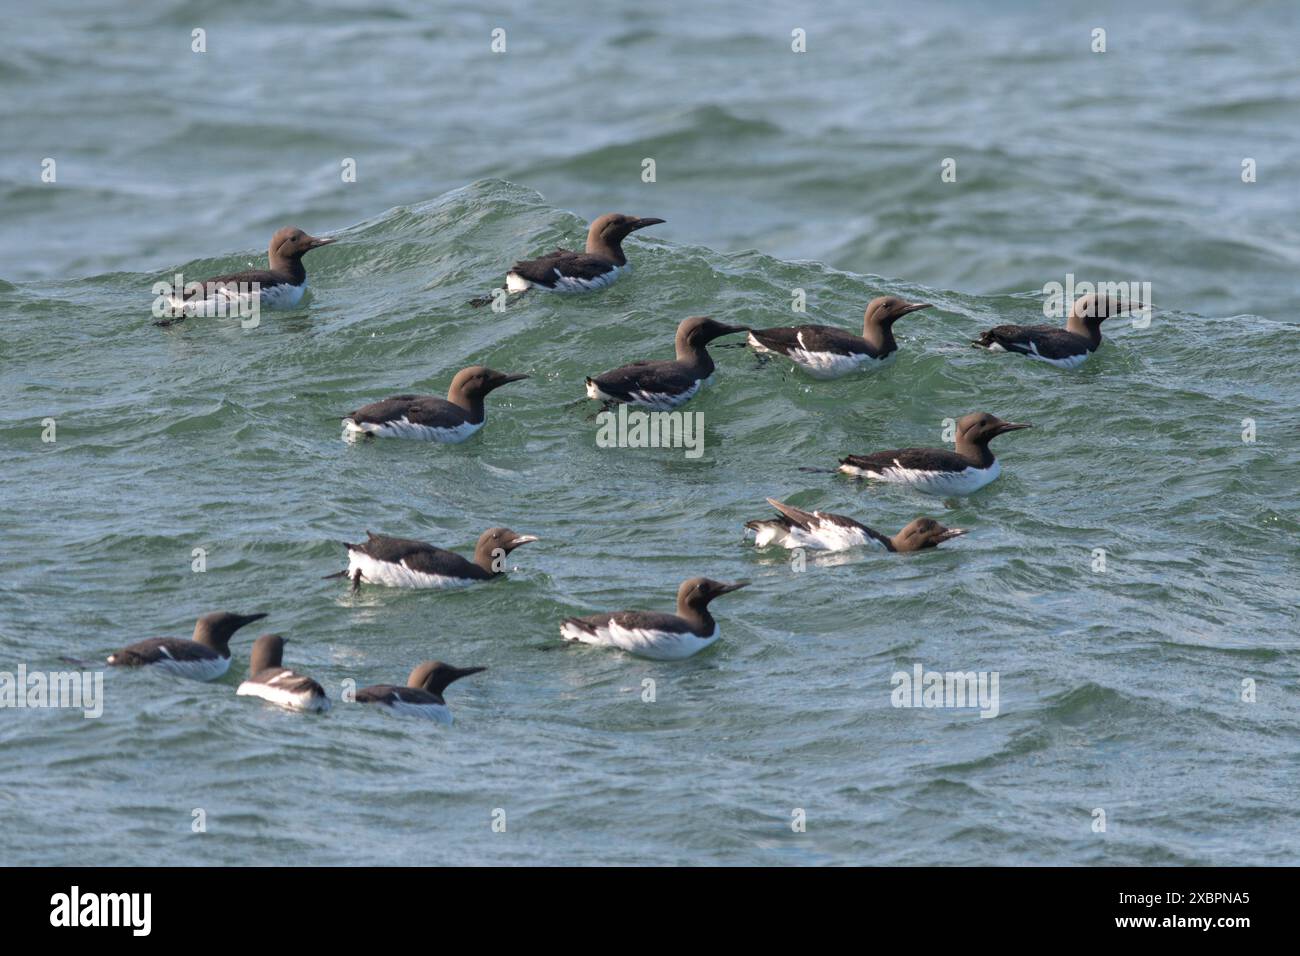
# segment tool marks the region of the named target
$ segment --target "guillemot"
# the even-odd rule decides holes
[[[453,717],[443,698],[443,692],[449,684],[461,678],[486,670],[485,667],[457,668],[438,661],[428,661],[420,664],[410,672],[406,686],[390,685],[375,685],[356,691],[355,702],[384,706],[394,713],[431,719],[448,724],[453,723]]]
[[[254,696],[281,707],[299,711],[324,712],[330,709],[330,701],[321,685],[312,679],[282,666],[283,648],[287,641],[281,635],[269,634],[260,637],[254,642],[250,657],[249,677],[239,685],[236,692],[237,696]]]
[[[623,403],[659,410],[667,410],[679,406],[694,396],[716,369],[706,347],[708,343],[723,335],[749,331],[748,327],[728,325],[700,315],[686,319],[679,324],[675,338],[676,360],[640,361],[585,379],[587,397],[610,403]]]
[[[396,538],[367,532],[367,541],[359,544],[343,543],[348,552],[349,564],[348,569],[326,577],[350,577],[352,590],[358,590],[362,580],[391,587],[424,588],[443,588],[463,586],[493,579],[504,574],[504,557],[521,545],[539,540],[536,536],[517,533],[507,528],[497,527],[483,532],[476,544],[473,560],[469,560],[455,553],[417,540]]]
[[[198,618],[191,639],[153,638],[134,643],[107,657],[108,665],[130,667],[145,666],[154,667],[179,676],[205,681],[209,681],[223,676],[229,668],[230,660],[229,642],[233,634],[243,626],[266,617],[265,612],[246,615],[228,612],[214,612]]]
[[[966,495],[997,479],[1002,468],[987,446],[994,437],[1006,432],[1033,427],[1027,423],[1006,422],[988,413],[976,412],[957,419],[955,449],[911,448],[877,452],[863,456],[848,456],[840,461],[839,471],[853,476],[909,485],[919,491],[937,495]]]
[[[192,309],[196,303],[210,302],[218,298],[236,299],[256,295],[260,308],[283,309],[293,308],[300,302],[307,286],[307,275],[301,259],[308,251],[336,242],[333,238],[313,237],[297,227],[290,226],[279,229],[272,237],[268,250],[269,270],[250,270],[209,278],[202,281],[202,289],[189,292],[181,299],[174,295],[171,302],[177,317],[156,324],[169,325],[184,319],[187,303]]]
[[[564,619],[559,631],[564,639],[599,646],[613,647],[634,655],[656,660],[680,660],[691,656],[716,642],[720,628],[707,609],[710,601],[721,595],[748,586],[748,581],[725,583],[699,576],[683,582],[677,593],[676,614],[639,611],[624,611]]]
[[[1131,311],[1143,308],[1141,302],[1126,303],[1112,298],[1100,299],[1093,292],[1080,297],[1072,306],[1064,328],[1047,325],[1001,325],[982,332],[979,339],[970,343],[975,347],[997,352],[1016,352],[1063,369],[1073,369],[1083,364],[1102,343],[1100,324],[1107,319]]]
[[[658,218],[636,218],[617,213],[601,215],[590,224],[584,253],[559,248],[540,258],[516,262],[506,276],[506,289],[513,294],[532,288],[561,292],[587,292],[606,287],[631,268],[620,243],[634,231],[666,221]]]
[[[347,415],[343,420],[346,438],[366,435],[415,439],[447,443],[461,443],[482,428],[485,422],[485,395],[507,383],[527,379],[529,375],[504,373],[481,366],[470,366],[458,372],[452,381],[445,400],[436,396],[404,394],[366,405]]]
[[[877,369],[897,352],[897,343],[892,334],[892,327],[895,321],[912,312],[931,307],[930,303],[913,303],[891,295],[872,299],[865,311],[862,336],[858,336],[838,328],[822,325],[809,325],[751,330],[748,336],[748,344],[758,353],[774,353],[784,355],[816,378],[831,379],[862,369]]]
[[[761,548],[772,544],[789,549],[804,548],[838,551],[866,545],[889,552],[908,553],[938,546],[943,542],[967,533],[962,529],[948,529],[932,518],[922,517],[913,520],[894,536],[887,536],[849,517],[828,512],[802,510],[770,497],[765,500],[780,513],[781,518],[749,521],[744,527],[755,532],[755,546]]]

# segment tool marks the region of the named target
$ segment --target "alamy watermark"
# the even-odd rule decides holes
[[[1068,317],[1078,300],[1085,295],[1094,295],[1094,299],[1081,305],[1080,318],[1113,314],[1111,304],[1122,307],[1116,310],[1132,314],[1131,326],[1140,329],[1149,327],[1152,314],[1152,285],[1151,281],[1101,282],[1075,281],[1075,275],[1067,272],[1065,284],[1051,280],[1043,285],[1042,292],[1046,298],[1043,304],[1043,317],[1060,319]]]
[[[616,412],[611,410],[601,411],[596,417],[599,426],[596,437],[597,446],[603,448],[684,448],[684,458],[696,459],[702,456],[704,447],[704,417],[702,412],[628,410],[628,405],[620,404]]]
[[[82,893],[79,886],[73,884],[68,893],[56,893],[50,899],[51,910],[49,920],[52,927],[129,927],[135,937],[150,936],[152,894],[147,892],[115,893]]]
[[[916,662],[911,671],[896,671],[891,678],[891,705],[897,708],[979,708],[981,718],[995,718],[999,712],[999,672],[949,672],[925,671],[922,663]]]
[[[155,297],[152,307],[153,316],[157,319],[191,317],[240,318],[242,328],[256,328],[260,323],[260,282],[225,283],[209,290],[203,281],[185,282],[182,273],[176,273],[171,282],[161,280],[153,284],[151,291]]]
[[[84,718],[99,718],[103,712],[103,672],[61,671],[54,672],[28,671],[25,664],[19,664],[17,672],[0,671],[0,708],[69,708],[82,709]]]

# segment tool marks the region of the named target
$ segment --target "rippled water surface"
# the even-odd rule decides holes
[[[262,2],[52,5],[0,40],[0,235],[1,669],[53,670],[64,653],[93,660],[147,635],[185,636],[206,610],[267,611],[294,664],[338,694],[343,681],[398,682],[422,658],[489,667],[447,691],[458,723],[440,728],[346,706],[311,719],[234,696],[253,633],[237,638],[232,673],[212,685],[110,671],[101,719],[65,710],[0,710],[0,863],[639,863],[1299,863],[1296,516],[1300,114],[1296,8],[1288,3],[1161,6],[897,3],[796,5],[472,6]],[[695,313],[753,326],[787,323],[793,289],[807,290],[809,320],[854,327],[870,297],[889,291],[935,304],[897,326],[903,351],[886,371],[824,384],[737,348],[717,349],[717,380],[689,406],[705,415],[705,452],[598,448],[582,378],[633,359],[669,356],[676,322]],[[311,299],[246,331],[227,319],[153,327],[149,286],[179,269],[193,278],[262,262],[269,233],[289,222],[340,241],[309,256]],[[1112,320],[1099,354],[1073,374],[971,350],[967,341],[989,323],[1042,321],[1040,287],[1066,278],[1151,281],[1156,314],[1148,328]],[[997,440],[1004,477],[971,497],[949,502],[799,470],[879,448],[940,444],[943,419],[979,408],[1037,426]],[[367,528],[466,550],[494,523],[542,537],[511,555],[509,579],[458,593],[404,592],[324,580]],[[678,582],[697,573],[755,583],[715,604],[724,639],[688,662],[654,663],[558,641],[561,617],[626,607],[669,609]],[[668,220],[628,242],[635,273],[591,297],[524,297],[500,314],[466,307],[517,257],[580,241],[588,218],[613,209]],[[476,362],[533,376],[490,397],[487,428],[462,446],[340,440],[342,413],[403,390],[442,392],[457,369]],[[770,495],[855,516],[889,533],[923,513],[972,532],[934,552],[811,557],[804,572],[742,538]],[[891,674],[924,668],[999,673],[1000,713],[891,707]],[[1094,27],[1107,29],[1107,53],[1089,52]],[[790,52],[792,29],[806,29],[808,53]],[[39,181],[43,158],[57,160],[57,183]],[[191,30],[202,27],[209,52],[190,53]],[[957,183],[939,181],[945,157],[957,159]],[[1258,182],[1241,182],[1242,159],[1257,161]],[[507,53],[490,52],[495,27],[506,29]]]

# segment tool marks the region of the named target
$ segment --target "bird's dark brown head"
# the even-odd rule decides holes
[[[629,216],[619,213],[609,213],[601,216],[592,222],[589,228],[589,240],[600,239],[607,243],[619,243],[634,231],[666,221],[658,218],[641,218]]]
[[[453,379],[448,394],[448,400],[461,405],[460,399],[473,400],[480,400],[490,392],[508,383],[529,378],[527,374],[504,373],[482,366],[473,366],[460,370]]]
[[[251,677],[267,669],[281,667],[283,660],[283,649],[287,640],[280,635],[274,634],[265,634],[256,639],[251,650],[249,672]]]
[[[967,533],[963,529],[947,528],[934,519],[927,517],[921,517],[912,521],[890,540],[894,548],[897,552],[912,552],[937,546],[943,542]]]
[[[679,324],[676,335],[676,342],[679,347],[684,346],[691,349],[700,348],[719,337],[730,334],[750,331],[749,327],[731,325],[717,321],[707,316],[698,316],[685,319]]]
[[[749,582],[744,580],[730,583],[722,582],[704,577],[698,577],[687,580],[680,585],[677,598],[678,608],[703,611],[715,597],[749,586]]]
[[[956,434],[957,444],[986,445],[992,438],[1010,431],[1031,428],[1031,424],[1005,421],[989,413],[977,412],[962,417],[956,421],[957,430]]]
[[[207,614],[199,618],[196,623],[193,636],[194,641],[220,652],[228,653],[228,643],[234,633],[245,625],[266,617],[266,613],[258,613],[247,615],[221,611]]]
[[[916,311],[932,307],[930,303],[920,302],[912,302],[896,296],[882,296],[874,299],[869,303],[864,314],[864,321],[869,325],[889,326],[902,317]]]
[[[331,244],[337,240],[311,236],[299,228],[291,226],[282,228],[275,233],[271,240],[269,248],[269,258],[273,269],[279,263],[289,263],[300,259],[306,252],[324,245]]]
[[[586,247],[587,254],[603,257],[620,265],[625,265],[626,260],[620,244],[631,232],[665,221],[657,218],[637,218],[618,213],[611,213],[600,216],[589,225]]]
[[[476,551],[485,549],[489,551],[499,550],[507,554],[521,545],[539,540],[538,536],[527,534],[521,534],[504,527],[495,527],[484,532],[478,540]]]
[[[449,684],[461,678],[486,670],[486,667],[457,668],[439,661],[426,661],[416,666],[408,676],[407,687],[424,690],[440,696]]]
[[[1089,293],[1080,296],[1070,308],[1070,315],[1066,320],[1065,326],[1072,332],[1092,339],[1093,347],[1101,345],[1101,323],[1118,315],[1123,315],[1127,312],[1141,312],[1149,316],[1149,304],[1143,304],[1137,299],[1130,299],[1124,293],[1100,295],[1096,293]]]
[[[1144,310],[1149,307],[1135,299],[1130,300],[1122,294],[1112,295],[1100,295],[1096,293],[1089,293],[1080,297],[1073,303],[1067,321],[1067,328],[1086,328],[1090,330],[1099,329],[1101,323],[1107,319],[1131,312]]]

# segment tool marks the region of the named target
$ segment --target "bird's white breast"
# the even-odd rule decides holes
[[[163,657],[151,666],[181,677],[203,681],[210,681],[221,677],[228,671],[230,664],[230,657],[217,657],[194,660],[177,660],[171,657],[166,648],[161,648]]]
[[[937,471],[905,468],[896,461],[894,465],[877,471],[862,469],[843,463],[839,468],[844,473],[891,483],[905,484],[925,493],[942,496],[970,494],[996,479],[1000,475],[1001,467],[996,458],[988,468],[968,467],[960,471]]]
[[[381,561],[356,550],[350,550],[348,573],[349,578],[359,569],[364,581],[391,587],[431,589],[441,589],[465,586],[475,583],[474,579],[461,578],[432,574],[413,570],[402,563]]]
[[[860,529],[843,526],[826,521],[816,523],[810,530],[795,526],[786,531],[771,525],[764,525],[756,532],[755,546],[761,548],[773,544],[788,549],[807,548],[830,551],[840,551],[867,545],[884,550],[883,544]]]
[[[260,291],[260,303],[261,308],[282,309],[287,309],[295,307],[300,303],[305,293],[307,285],[305,281],[301,284],[296,285],[281,283]]]
[[[369,434],[379,437],[399,438],[447,443],[459,443],[465,441],[483,427],[485,422],[473,423],[467,422],[451,428],[440,428],[412,423],[406,418],[380,423],[358,423],[350,419],[343,419],[345,440],[354,440],[362,435]]]
[[[513,272],[509,272],[506,278],[506,288],[508,292],[513,293],[523,292],[533,286],[532,282]],[[545,287],[539,287],[548,291]]]
[[[1055,367],[1068,370],[1076,368],[1083,364],[1091,355],[1090,351],[1085,350],[1080,353],[1063,358],[1049,358],[1039,354],[1035,343],[1031,341],[1029,345],[1029,351],[1024,354],[1033,359],[1046,363]]]
[[[763,523],[755,531],[755,548],[763,548],[773,544],[788,548],[795,548],[804,546],[793,538],[793,533],[801,530],[796,528],[788,531],[775,524]]]
[[[255,298],[259,308],[274,309],[289,309],[297,306],[304,296],[307,286],[305,281],[299,285],[281,283],[265,288],[260,288],[257,294],[237,288],[222,287],[215,289],[203,299],[184,300],[177,296],[169,297],[168,302],[174,310],[182,312],[185,316],[204,317],[242,315]]]
[[[691,656],[717,641],[720,629],[716,626],[711,634],[701,637],[691,632],[674,632],[649,629],[623,627],[615,620],[604,626],[595,629],[595,633],[566,623],[561,626],[561,633],[564,638],[598,646],[614,647],[636,656],[657,660],[680,660]]]
[[[453,718],[450,710],[445,704],[415,703],[398,700],[384,706],[395,714],[433,720],[440,723],[453,724]]]
[[[295,691],[278,685],[297,676],[290,672],[285,672],[277,675],[268,682],[264,683],[247,680],[240,684],[236,692],[238,696],[253,696],[284,708],[297,711],[324,712],[330,710],[329,698],[301,690]]]
[[[800,348],[790,350],[789,358],[812,376],[825,379],[832,379],[861,370],[875,370],[883,366],[896,356],[896,351],[881,359],[877,359],[866,353],[845,353],[809,350],[803,347],[803,336],[800,332],[797,338]]]
[[[823,520],[816,523],[809,530],[797,529],[800,543],[792,546],[797,547],[809,547],[830,551],[840,551],[871,544],[884,548],[878,541],[859,528],[848,527]]]

